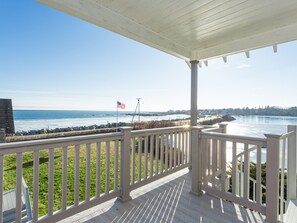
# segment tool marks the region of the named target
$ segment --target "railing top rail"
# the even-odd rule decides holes
[[[120,138],[124,135],[120,132],[114,132],[116,133],[111,133],[99,134],[91,135],[75,136],[60,138],[54,138],[37,140],[25,141],[18,142],[6,143],[0,144],[0,151],[13,148],[33,147],[37,147],[39,146],[44,147],[48,147],[52,144],[56,144],[61,143],[61,144],[66,143],[73,143],[74,145],[80,142],[81,141],[99,141],[105,139],[113,139]]]
[[[184,126],[179,126],[160,128],[145,129],[141,130],[135,130],[131,131],[132,136],[146,134],[156,134],[169,132],[181,130],[189,130],[190,128],[190,126],[186,125]]]
[[[295,133],[296,132],[293,131],[289,132],[285,134],[283,134],[280,138],[280,139],[284,139],[294,135]]]
[[[241,140],[254,142],[257,143],[266,143],[266,138],[255,137],[247,136],[234,135],[228,134],[223,133],[209,132],[202,131],[202,137],[213,137],[223,139],[229,141],[237,141]]]
[[[205,133],[211,132],[216,133],[221,130],[218,126],[216,127],[215,127],[211,126],[213,127],[209,127],[207,128],[206,126],[206,128],[201,131]]]

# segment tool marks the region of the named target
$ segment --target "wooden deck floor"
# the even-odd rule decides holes
[[[122,204],[115,200],[112,200],[66,219],[60,222],[66,223],[70,222],[77,223],[102,223],[115,222],[122,223],[127,222],[131,223],[148,222],[175,222],[198,223],[249,222],[253,223],[260,222],[264,222],[265,217],[256,212],[247,209],[240,206],[206,194],[198,197],[190,193],[191,183],[191,173],[186,169],[176,173],[140,188],[131,193],[132,200]]]

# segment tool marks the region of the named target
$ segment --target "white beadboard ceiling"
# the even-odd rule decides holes
[[[99,26],[168,53],[174,55],[187,61],[194,60],[207,60],[272,45],[290,41],[297,39],[297,0],[185,0],[37,0],[40,2]]]

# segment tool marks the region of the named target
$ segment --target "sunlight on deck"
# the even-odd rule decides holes
[[[190,193],[191,183],[191,174],[186,168],[176,173],[133,191],[131,194],[132,200],[122,204],[116,200],[112,200],[66,219],[60,222],[72,222],[77,223],[88,222],[88,223],[117,222],[191,222],[209,223],[214,222],[263,222],[265,217],[258,213],[242,207],[236,204],[205,194],[199,197],[195,196]]]

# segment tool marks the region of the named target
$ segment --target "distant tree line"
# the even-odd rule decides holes
[[[219,114],[224,115],[261,115],[280,116],[297,116],[297,107],[286,108],[282,108],[273,106],[264,106],[266,107],[252,108],[247,107],[243,108],[236,108],[218,109],[214,109],[200,110],[198,114],[211,115]]]
[[[199,116],[212,115],[255,115],[284,116],[297,116],[297,107],[284,108],[273,106],[264,106],[266,107],[251,108],[247,107],[243,108],[234,108],[214,109],[204,109],[198,110]],[[172,111],[174,110],[170,110],[166,113],[173,114],[188,114],[191,113],[187,110],[180,110]]]

